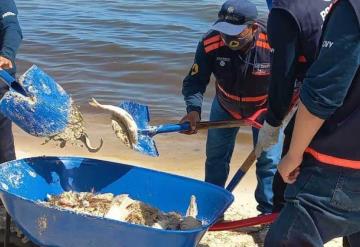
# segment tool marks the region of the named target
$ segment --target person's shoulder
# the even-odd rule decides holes
[[[261,32],[266,33],[267,33],[267,22],[268,18],[266,17],[262,17],[256,20],[256,22],[257,26],[259,27]]]
[[[289,8],[293,6],[298,6],[300,4],[304,4],[304,1],[302,0],[273,0],[272,4],[272,8]]]
[[[5,17],[12,16],[16,16],[18,12],[14,1],[12,0],[0,0],[0,14],[3,20]]]
[[[218,39],[220,41],[221,39],[220,34],[221,33],[215,30],[209,30],[208,32],[204,34],[201,40],[201,42],[205,42],[206,40],[213,39]]]
[[[209,32],[204,35],[201,41],[201,44],[199,44],[203,47],[206,54],[211,54],[215,51],[224,46],[224,44],[221,37],[220,32],[214,30],[210,30]]]

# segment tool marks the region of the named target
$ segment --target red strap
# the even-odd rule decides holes
[[[273,213],[271,214],[263,215],[255,217],[240,220],[228,222],[224,222],[218,223],[212,226],[209,230],[212,231],[223,231],[236,229],[246,227],[265,224],[270,224],[274,222],[278,216],[278,213]]]

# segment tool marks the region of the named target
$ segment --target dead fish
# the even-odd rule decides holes
[[[193,195],[192,194],[190,201],[189,206],[186,213],[186,216],[190,216],[196,218],[198,214],[198,209],[196,199],[197,198]]]
[[[112,127],[115,132],[116,136],[126,145],[132,148],[137,144],[138,140],[138,132],[137,134],[138,129],[136,123],[132,117],[128,112],[121,108],[116,106],[110,105],[103,105],[99,103],[92,97],[92,101],[88,103],[94,107],[100,108],[107,111],[111,112]]]
[[[102,148],[103,144],[103,140],[101,137],[100,141],[100,145],[99,146],[95,148],[93,147],[87,134],[85,133],[83,133],[80,137],[79,139],[85,146],[88,150],[89,152],[93,153],[97,152]]]
[[[186,213],[186,217],[184,218],[180,224],[180,229],[183,230],[188,230],[197,228],[202,226],[202,222],[197,219],[196,218],[198,214],[198,209],[196,201],[196,197],[193,195],[192,194],[190,201],[189,206]]]

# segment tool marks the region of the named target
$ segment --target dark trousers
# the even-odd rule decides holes
[[[320,247],[334,238],[343,236],[347,236],[348,246],[355,247],[360,246],[360,170],[346,168],[328,165],[323,165],[306,156],[301,166],[300,174],[295,183],[286,186],[285,195],[286,204],[281,211],[277,220],[272,224],[265,241],[265,247]]]
[[[12,130],[12,122],[7,118],[0,113],[0,163],[1,163],[16,159],[15,152],[14,144],[14,140]],[[6,88],[0,88],[0,99],[7,90]]]
[[[280,212],[282,208],[283,208],[285,204],[285,200],[284,196],[287,185],[283,180],[279,172],[276,172],[276,173],[273,180],[273,212]],[[285,156],[289,149],[291,141],[292,134],[294,126],[295,118],[293,118],[289,123],[284,133],[285,133],[285,137],[283,147],[282,157]],[[344,237],[343,246],[346,247],[355,247],[360,246],[360,233],[354,233],[354,234]],[[291,246],[293,245],[288,245]]]
[[[281,210],[285,203],[284,196],[284,192],[286,188],[286,184],[283,180],[281,176],[278,171],[277,171],[274,177],[273,182],[273,212],[278,212]],[[293,130],[295,121],[295,117],[293,117],[287,126],[284,132],[285,136],[284,142],[283,145],[282,155],[280,156],[284,157],[287,153],[289,149]]]

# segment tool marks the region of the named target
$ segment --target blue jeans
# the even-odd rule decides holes
[[[229,166],[233,152],[236,138],[239,128],[225,128],[223,129],[209,129],[206,146],[205,181],[219,186],[224,187],[229,174]],[[273,177],[277,169],[277,164],[279,163],[282,149],[282,143],[283,137],[282,134],[279,138],[279,142],[270,149],[262,153],[256,164],[256,172],[258,184],[255,193],[255,198],[258,203],[257,209],[262,213],[268,213],[272,212],[272,201],[273,197],[272,186]],[[213,100],[210,116],[210,121],[233,120],[233,117],[222,108],[215,96],[214,102]],[[252,128],[254,147],[257,140],[258,132],[257,128]]]
[[[288,185],[285,191],[285,198],[286,202],[285,206],[281,211],[279,218],[272,224],[265,241],[265,247],[291,246],[292,247],[318,247],[334,238],[344,236],[348,236],[348,241],[352,247],[360,246],[360,170],[351,169],[327,165],[322,165],[307,157],[302,164],[299,176],[294,184]]]

